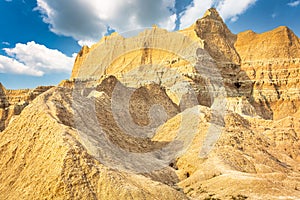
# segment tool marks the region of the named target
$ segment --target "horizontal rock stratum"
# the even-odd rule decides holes
[[[175,32],[169,32],[155,26],[136,35],[127,38],[115,33],[102,39],[91,47],[83,47],[76,59],[70,80],[65,80],[55,87],[41,87],[35,90],[9,91],[1,85],[0,89],[2,113],[12,113],[2,115],[0,138],[0,199],[97,199],[101,200],[138,199],[167,199],[300,199],[300,93],[299,89],[300,53],[299,39],[288,27],[279,27],[271,31],[260,34],[248,31],[235,35],[227,27],[215,9],[209,9],[202,18],[186,29]],[[27,102],[16,112],[11,112],[13,104],[18,106],[23,101]]]

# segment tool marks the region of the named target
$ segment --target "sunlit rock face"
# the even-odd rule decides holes
[[[248,31],[238,34],[235,46],[241,58],[241,69],[246,72],[253,85],[253,98],[259,108],[261,103],[266,104],[270,113],[274,119],[281,119],[288,116],[294,116],[299,117],[299,103],[300,91],[299,87],[300,69],[300,42],[298,37],[289,28],[282,26],[271,31],[260,34],[257,34],[252,31]]]

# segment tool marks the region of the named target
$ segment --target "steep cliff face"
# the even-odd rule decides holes
[[[204,48],[216,62],[219,71],[221,75],[223,84],[226,90],[226,95],[229,97],[237,97],[244,96],[249,99],[251,98],[252,84],[248,76],[240,67],[241,60],[239,55],[234,46],[237,36],[230,31],[217,11],[213,7],[212,9],[207,10],[203,17],[197,20],[195,24],[192,26],[198,37],[204,41]]]
[[[120,35],[115,33],[102,39],[96,44],[91,47],[88,51],[87,47],[83,47],[75,63],[73,71],[77,71],[79,73],[73,73],[71,78],[83,79],[88,78],[99,78],[104,75],[114,74],[118,76],[142,65],[152,65],[152,68],[155,68],[155,65],[169,65],[176,64],[175,66],[182,65],[186,65],[190,64],[184,62],[186,54],[185,50],[189,48],[193,48],[194,42],[190,40],[182,34],[170,33],[163,29],[154,26],[151,30],[146,30],[135,37],[125,38]],[[199,40],[195,42],[201,47],[201,41]],[[180,56],[182,60],[181,63],[180,61]],[[176,63],[180,62],[180,64]]]
[[[203,84],[199,85],[194,84],[191,86],[190,82],[195,82],[192,77],[201,76],[199,70],[202,70],[197,65],[197,57],[196,53],[198,48],[203,48],[203,44],[202,40],[196,37],[193,29],[184,31],[180,33],[174,32],[169,32],[154,26],[151,30],[146,30],[135,37],[125,38],[116,33],[101,40],[88,51],[83,48],[75,63],[73,73],[71,78],[78,80],[96,80],[110,75],[114,75],[123,83],[128,86],[135,87],[151,83],[155,83],[166,87],[168,95],[179,105],[183,97],[187,95],[189,87],[205,87]],[[209,63],[210,55],[202,52],[205,58]]]
[[[52,87],[45,86],[41,86],[31,90],[30,89],[18,90],[7,90],[0,82],[0,131],[3,131],[14,117],[20,114],[23,109],[33,100],[39,95],[44,92],[51,88]]]
[[[259,108],[262,102],[266,105],[271,112],[274,119],[280,119],[289,116],[299,116],[300,94],[299,83],[300,85],[300,75],[299,71],[300,63],[300,44],[299,39],[289,28],[281,26],[271,31],[260,34],[257,34],[252,31],[248,31],[238,34],[237,40],[235,46],[242,60],[241,69],[245,71],[253,84],[253,97]]]
[[[234,47],[234,44],[236,40],[236,36],[230,31],[217,11],[213,8],[207,10],[201,19],[197,20],[195,24],[193,25],[195,30],[198,37],[204,40],[204,47],[210,54],[214,59],[221,63],[225,63],[240,64],[240,58]]]
[[[72,71],[71,77],[78,77],[79,75],[79,70],[81,66],[86,58],[87,54],[89,53],[90,49],[88,46],[83,46],[79,53],[78,53],[76,58],[75,61]]]

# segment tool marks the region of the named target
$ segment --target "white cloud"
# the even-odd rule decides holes
[[[4,45],[9,46],[10,44],[11,43],[5,41],[1,43]]]
[[[44,22],[48,23],[52,32],[61,35],[70,36],[77,40],[82,45],[91,41],[96,42],[106,33],[108,25],[109,26],[119,32],[123,32],[144,27],[148,27],[157,24],[160,26],[165,26],[171,30],[175,28],[176,15],[174,15],[175,4],[175,0],[149,0],[145,1],[137,0],[112,0],[106,1],[102,0],[73,0],[72,2],[68,1],[54,0],[37,0],[37,6],[36,10],[40,11],[42,14]]]
[[[186,11],[185,11],[181,14],[180,23],[181,21],[180,28],[185,28],[191,26],[197,19],[201,18],[207,9],[211,8],[213,4],[213,0],[193,0],[193,1],[190,6],[187,7]]]
[[[69,57],[57,50],[50,49],[43,45],[38,44],[33,41],[26,44],[19,43],[13,48],[5,48],[3,49],[8,56],[0,56],[0,72],[5,73],[28,74],[26,75],[41,76],[46,73],[63,72],[71,72],[75,57],[75,53],[73,57]]]
[[[300,4],[300,0],[296,0],[298,1],[294,1],[287,4],[287,5],[292,7],[296,7]]]
[[[30,68],[30,67],[23,64],[16,60],[15,59],[0,55],[0,73],[7,73],[20,74],[36,76],[42,76],[44,73],[41,71],[34,69]]]
[[[233,22],[237,21],[238,20],[238,16],[235,16],[231,18],[230,21]]]
[[[238,0],[240,1],[232,0],[220,0],[222,1],[216,0],[193,0],[193,1],[190,6],[188,6],[186,10],[182,13],[181,12],[181,17],[180,22],[181,20],[180,28],[185,28],[191,25],[198,19],[202,17],[206,10],[212,7],[216,7],[221,16],[224,20],[229,20],[233,22],[237,20],[238,20],[238,16],[244,13],[250,6],[254,5],[257,0],[242,0],[244,1]]]
[[[158,24],[159,26],[168,30],[174,30],[176,27],[176,23],[175,23],[177,18],[176,14],[171,15],[166,21],[165,21]]]
[[[245,0],[241,1],[231,0],[222,0],[224,1],[219,1],[221,2],[216,5],[217,9],[220,13],[224,20],[233,19],[231,18],[236,18],[243,13],[250,7],[255,4],[256,0]]]

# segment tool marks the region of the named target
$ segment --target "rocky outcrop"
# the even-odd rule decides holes
[[[204,40],[204,49],[206,49],[215,60],[221,63],[227,63],[239,65],[240,63],[240,58],[234,47],[234,44],[236,40],[236,36],[230,31],[217,11],[213,7],[212,9],[207,10],[203,17],[197,20],[193,26],[196,33],[198,37]]]
[[[73,66],[71,77],[75,77],[79,76],[79,71],[80,67],[85,59],[86,59],[87,54],[88,54],[90,49],[89,48],[88,46],[83,46],[79,53],[78,52],[76,59],[75,58],[74,68]]]
[[[35,89],[29,90],[31,89],[17,90],[7,90],[0,82],[0,131],[3,131],[8,124],[13,120],[15,116],[19,115],[24,108],[33,100],[39,95],[44,92],[51,88],[52,87],[44,86],[40,86]]]
[[[270,112],[273,119],[280,119],[289,116],[299,116],[300,94],[299,84],[300,78],[299,70],[300,62],[300,43],[299,39],[289,28],[282,26],[271,31],[260,34],[257,34],[252,31],[248,31],[238,34],[237,40],[235,46],[242,60],[241,65],[241,69],[246,72],[253,85],[253,99],[257,105],[256,107],[262,107],[264,105]],[[244,82],[245,80],[240,81]]]
[[[292,61],[299,58],[300,52],[300,42],[298,37],[288,27],[282,26],[273,30],[264,33],[258,34],[252,31],[248,31],[237,34],[237,40],[235,46],[241,58],[243,63],[247,62],[272,61],[272,59],[275,61],[281,61],[279,60],[285,61],[289,60]]]
[[[197,20],[195,24],[191,26],[194,30],[198,37],[204,41],[204,48],[216,62],[217,66],[222,78],[221,80],[226,90],[226,95],[233,98],[243,96],[251,100],[252,83],[246,73],[242,70],[240,66],[241,60],[239,55],[236,50],[234,45],[238,37],[230,31],[220,16],[216,9],[212,8],[207,10],[203,17]]]

